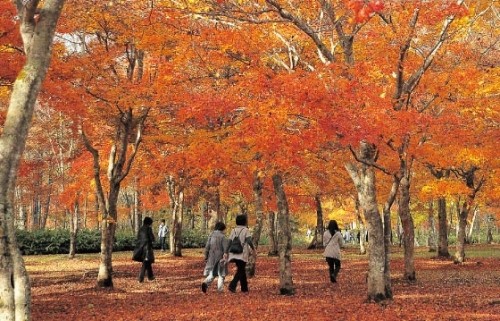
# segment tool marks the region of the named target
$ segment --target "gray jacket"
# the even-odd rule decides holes
[[[228,241],[222,232],[218,230],[212,232],[207,241],[204,252],[206,263],[204,271],[204,276],[207,276],[216,266],[222,258],[224,253],[226,253],[228,249]],[[217,271],[214,271],[214,275],[218,275]]]

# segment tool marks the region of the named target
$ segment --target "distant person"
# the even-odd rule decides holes
[[[306,233],[307,237],[307,238],[311,238],[312,234],[312,230],[309,228],[308,228]]]
[[[323,236],[323,241],[324,251],[323,256],[325,257],[328,264],[330,280],[333,284],[337,282],[337,276],[340,270],[341,266],[341,256],[340,249],[343,245],[343,238],[341,234],[337,223],[335,220],[331,220],[328,225],[328,227]]]
[[[144,217],[143,224],[139,230],[137,238],[136,249],[135,247],[133,258],[136,261],[142,262],[142,266],[139,275],[138,279],[142,284],[146,273],[149,280],[155,280],[154,276],[152,266],[155,260],[153,250],[154,235],[153,233],[152,226],[153,220],[149,217]]]
[[[201,286],[202,291],[206,293],[210,285],[217,275],[218,278],[217,287],[218,292],[223,292],[224,281],[227,271],[227,260],[228,254],[226,253],[228,245],[228,243],[224,233],[226,226],[223,222],[217,222],[215,225],[214,230],[208,238],[205,248],[204,254],[206,263],[203,275],[206,277]]]
[[[239,281],[242,292],[246,293],[249,291],[246,270],[246,265],[248,261],[249,253],[250,249],[255,252],[256,250],[252,242],[252,238],[249,230],[247,226],[247,215],[238,215],[236,218],[236,227],[231,232],[229,238],[229,243],[228,252],[229,250],[228,262],[235,262],[237,270],[233,278],[228,287],[229,291],[235,293]],[[233,245],[233,240],[236,236],[240,241],[242,246],[242,253],[236,253],[232,252]]]
[[[161,250],[164,251],[166,250],[166,239],[168,236],[168,228],[165,222],[165,219],[162,219],[159,226],[158,230],[158,234]]]

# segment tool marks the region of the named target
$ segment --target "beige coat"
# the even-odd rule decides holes
[[[341,254],[340,249],[343,245],[343,239],[342,234],[338,231],[336,231],[332,238],[332,236],[329,230],[324,231],[323,240],[323,245],[325,249],[323,255],[325,257],[329,257],[341,260]]]
[[[235,236],[239,235],[239,238],[243,246],[243,252],[239,254],[231,253],[229,253],[228,261],[231,261],[236,259],[248,262],[250,247],[250,245],[252,241],[250,232],[248,228],[244,226],[236,226],[231,232],[229,236],[229,243]]]

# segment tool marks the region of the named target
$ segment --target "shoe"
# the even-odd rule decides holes
[[[148,280],[151,281],[155,280],[155,279],[154,275],[153,277],[148,277]]]
[[[236,289],[234,288],[228,287],[228,290],[233,293],[236,293]]]
[[[201,286],[202,292],[205,293],[207,292],[208,286],[204,281]]]

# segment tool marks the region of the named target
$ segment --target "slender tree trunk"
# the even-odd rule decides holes
[[[78,200],[76,200],[74,205],[74,209],[70,215],[70,240],[69,255],[68,255],[70,259],[74,258],[76,254],[77,242],[77,237],[79,228],[78,224],[79,218],[79,205]]]
[[[96,227],[95,225],[96,230],[100,230],[101,220],[102,215],[100,213],[100,202],[98,193],[96,191],[95,195],[94,210],[95,211]]]
[[[172,246],[174,249],[174,253],[173,251],[174,256],[181,257],[182,255],[182,234],[183,216],[183,212],[184,194],[181,190],[178,195],[178,208],[176,212],[174,224],[174,245]]]
[[[436,252],[437,250],[436,229],[435,225],[434,206],[434,201],[432,200],[430,201],[429,202],[428,217],[429,231],[428,240],[429,252]]]
[[[391,277],[390,270],[390,253],[392,229],[391,224],[391,208],[396,198],[400,182],[399,176],[393,176],[393,183],[391,187],[391,190],[385,203],[383,208],[384,228],[384,240],[385,260],[384,265],[385,291],[387,297],[392,297]]]
[[[321,199],[319,194],[315,194],[316,216],[316,226],[314,235],[312,240],[307,249],[323,248],[323,236],[324,230],[323,215]]]
[[[87,229],[88,211],[88,193],[85,193],[84,203],[83,214],[82,225],[83,229]]]
[[[249,256],[249,260],[246,267],[247,275],[252,278],[255,274],[256,263],[257,257],[257,251],[262,230],[263,222],[263,201],[262,196],[263,184],[258,171],[254,173],[253,189],[255,202],[256,222],[252,235],[252,241],[255,247],[256,251]]]
[[[415,281],[416,277],[414,261],[414,249],[415,245],[414,228],[414,223],[409,209],[410,191],[409,175],[405,175],[401,180],[399,203],[399,208],[398,210],[403,228],[404,263],[405,262],[403,278],[408,281]]]
[[[473,236],[474,233],[477,228],[477,231],[479,226],[478,222],[479,210],[476,208],[473,212],[473,216],[471,222],[468,235],[467,236],[467,242],[470,244],[474,243]]]
[[[36,193],[33,197],[32,201],[30,227],[30,231],[34,231],[39,229],[40,225],[39,223],[40,221],[40,202],[39,200],[40,196],[37,191]]]
[[[39,225],[40,229],[45,229],[48,218],[50,211],[51,195],[49,190],[49,193],[46,200],[43,204],[42,208],[41,209],[41,213]]]
[[[142,217],[140,209],[140,198],[139,193],[136,188],[135,190],[134,188],[134,202],[133,206],[134,224],[134,232],[136,236],[139,232],[142,220]]]
[[[23,204],[22,203],[19,207],[19,212],[17,221],[15,227],[20,230],[26,230],[27,218],[27,213],[26,206]]]
[[[173,176],[169,176],[166,181],[168,194],[172,205],[172,225],[170,231],[170,251],[174,256],[181,257],[182,255],[182,235],[183,213],[184,194],[183,190],[174,179]]]
[[[275,222],[275,213],[271,211],[268,213],[268,217],[269,235],[268,234],[269,242],[269,249],[268,256],[277,256],[278,254],[278,248],[276,239]]]
[[[142,139],[143,124],[147,116],[147,110],[141,117],[134,118],[131,108],[126,111],[120,111],[118,125],[116,129],[116,136],[109,154],[107,174],[107,178],[109,182],[109,189],[105,195],[101,179],[101,175],[99,153],[92,145],[83,130],[80,131],[85,147],[93,155],[93,163],[94,179],[96,186],[96,192],[99,203],[99,207],[102,212],[101,233],[101,258],[97,280],[97,287],[113,287],[112,272],[112,256],[116,227],[116,223],[118,219],[117,205],[119,196],[121,182],[126,178],[130,170]],[[132,153],[127,152],[131,141],[133,142]]]
[[[277,173],[273,175],[272,180],[278,204],[278,246],[279,260],[280,282],[280,294],[285,295],[293,295],[295,291],[292,278],[291,259],[291,252],[292,248],[290,224],[289,219],[289,210],[286,195],[283,186],[281,174]]]
[[[362,211],[360,207],[359,197],[356,194],[355,201],[355,207],[357,218],[357,219],[359,226],[359,232],[358,236],[359,240],[359,253],[362,255],[366,254],[365,240],[365,236],[366,232],[365,225],[363,222],[363,220],[361,212]]]
[[[464,201],[460,210],[458,219],[459,221],[455,259],[454,258],[455,263],[463,263],[465,259],[465,242],[467,221],[469,213],[473,207],[474,201],[477,194],[481,188],[485,181],[484,176],[476,182],[475,176],[476,172],[480,168],[473,166],[467,170],[463,169],[453,169],[455,174],[463,179],[466,185],[469,190],[469,193]],[[461,206],[458,204],[459,208]]]
[[[465,203],[459,214],[458,221],[458,229],[456,246],[456,250],[454,260],[455,263],[463,263],[465,260],[465,252],[466,234],[467,220],[469,209]]]
[[[443,258],[449,258],[450,254],[448,248],[448,223],[447,216],[446,199],[443,197],[439,197],[438,200],[438,257]]]

